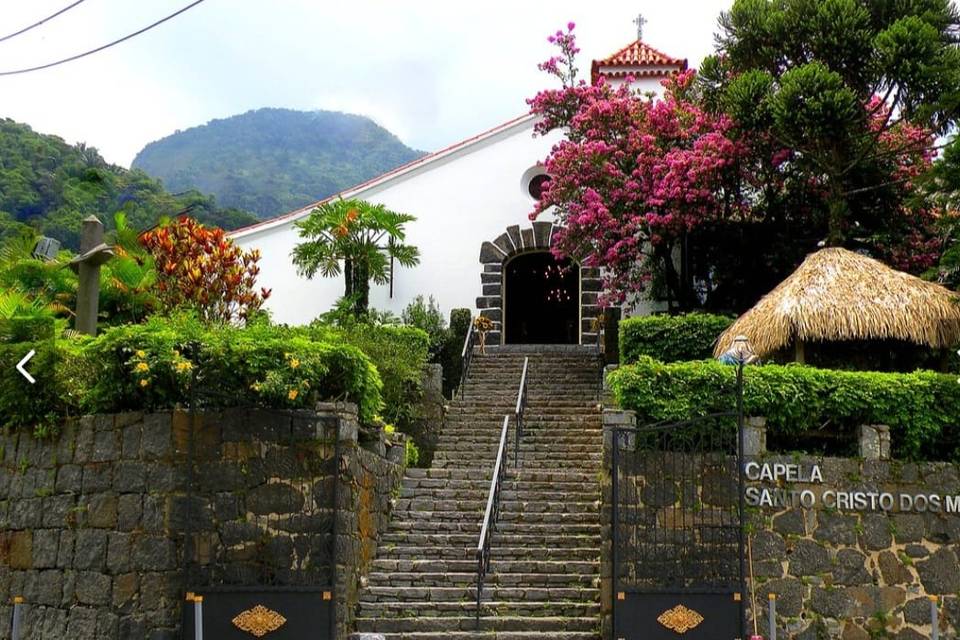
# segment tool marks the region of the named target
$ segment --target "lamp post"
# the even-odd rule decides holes
[[[747,568],[744,554],[745,500],[743,468],[745,452],[744,415],[743,395],[744,389],[743,371],[745,365],[756,360],[756,356],[746,336],[738,335],[734,339],[730,349],[725,352],[721,359],[736,365],[736,393],[737,415],[737,448],[738,500],[740,563],[740,607],[741,637],[745,636],[745,626],[746,622],[745,613],[746,577]]]

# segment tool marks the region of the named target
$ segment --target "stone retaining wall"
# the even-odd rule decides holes
[[[931,599],[938,605],[940,638],[960,638],[960,466],[947,463],[906,463],[884,459],[844,458],[780,455],[765,452],[761,420],[748,420],[749,463],[747,530],[752,543],[753,567],[760,632],[767,637],[768,594],[776,597],[778,639],[815,640],[823,639],[868,640],[875,638],[914,640],[931,637]],[[604,538],[610,540],[611,486],[609,455],[613,441],[609,429],[634,425],[630,412],[606,411],[605,415]],[[861,429],[861,451],[872,458],[889,457],[882,424]],[[604,628],[608,633],[612,589],[609,541],[603,549],[602,596],[606,616]],[[725,481],[736,487],[734,473]]]
[[[91,416],[68,422],[54,441],[38,441],[26,434],[0,435],[0,604],[0,638],[10,638],[11,600],[16,594],[25,597],[26,638],[64,640],[148,638],[157,640],[177,638],[185,586],[184,557],[188,471],[186,454],[190,421],[185,413],[131,413]],[[372,452],[358,445],[356,411],[351,405],[323,405],[315,412],[299,412],[295,428],[321,444],[317,456],[332,456],[334,438],[339,437],[341,458],[333,467],[340,468],[338,538],[338,627],[343,638],[356,603],[359,579],[373,558],[379,533],[386,528],[391,500],[398,490],[403,471],[403,441],[375,441]],[[277,465],[276,429],[285,427],[263,410],[245,409],[201,416],[198,443],[203,451],[203,468],[215,470],[218,484],[216,499],[209,505],[210,525],[200,536],[211,546],[204,552],[222,560],[247,543],[235,535],[263,505],[253,505],[271,484],[283,482],[281,466]]]

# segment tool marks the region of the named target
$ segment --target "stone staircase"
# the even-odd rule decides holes
[[[463,397],[454,400],[431,469],[409,469],[387,533],[383,536],[357,612],[356,631],[382,634],[389,640],[453,640],[472,638],[495,638],[505,640],[600,640],[600,517],[601,417],[597,404],[599,365],[595,354],[584,348],[531,347],[474,356]],[[501,516],[493,537],[491,566],[485,581],[479,633],[475,630],[476,550],[503,418],[511,414],[507,470],[501,493]],[[514,466],[514,409],[525,355],[530,358],[527,405],[519,468]]]

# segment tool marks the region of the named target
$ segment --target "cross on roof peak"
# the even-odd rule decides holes
[[[632,22],[637,28],[637,40],[642,40],[643,33],[643,29],[645,25],[648,21],[642,14],[638,14],[636,18]]]

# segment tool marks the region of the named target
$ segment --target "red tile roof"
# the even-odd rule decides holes
[[[604,75],[615,77],[624,77],[628,75],[638,76],[659,76],[666,77],[676,72],[686,70],[688,66],[687,59],[674,58],[663,53],[640,40],[636,40],[604,59],[593,61],[591,72],[592,80],[596,80],[602,69],[610,67],[648,67],[647,69],[627,70],[620,70],[613,72],[604,72]]]

